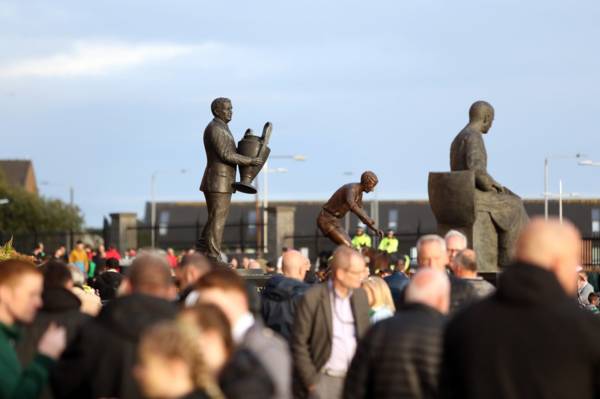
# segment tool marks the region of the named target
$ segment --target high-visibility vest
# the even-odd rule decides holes
[[[378,248],[379,250],[388,252],[389,253],[394,253],[398,251],[398,248],[399,244],[398,239],[394,237],[392,238],[384,237],[381,241]]]
[[[359,236],[357,235],[353,237],[351,242],[354,248],[359,249],[365,247],[371,247],[372,245],[372,241],[370,236],[366,234],[363,234]]]

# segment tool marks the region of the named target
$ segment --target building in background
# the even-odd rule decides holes
[[[324,201],[272,201],[269,206],[269,230],[266,259],[275,258],[283,245],[303,250],[314,260],[321,252],[333,250],[333,244],[319,233],[315,220]],[[379,201],[365,201],[364,208],[371,216],[377,219],[379,227],[384,230],[393,229],[399,241],[399,253],[410,254],[418,237],[424,234],[435,233],[437,228],[435,219],[427,200],[381,200]],[[156,207],[157,211],[157,246],[162,247],[186,248],[193,247],[200,235],[207,216],[206,207],[203,202],[159,202]],[[223,240],[223,248],[228,253],[259,253],[263,248],[261,215],[262,208],[256,206],[256,202],[232,202]],[[600,243],[600,199],[564,199],[563,204],[563,215],[579,228],[584,239]],[[542,199],[525,200],[525,206],[529,216],[543,216],[544,204]],[[150,204],[146,204],[146,216],[138,226],[142,235],[144,230],[149,231]],[[597,258],[600,264],[600,249],[591,247],[587,251],[584,247],[584,256]],[[360,222],[353,214],[345,223],[350,232],[354,231]],[[550,215],[558,215],[558,201],[550,201]]]
[[[0,171],[3,173],[7,180],[8,184],[15,187],[20,187],[33,194],[38,194],[38,189],[35,175],[32,161],[28,160],[0,160]]]

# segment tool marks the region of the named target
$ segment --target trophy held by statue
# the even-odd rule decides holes
[[[268,146],[272,130],[272,124],[268,121],[263,128],[263,133],[261,137],[253,135],[252,129],[248,129],[245,133],[243,139],[238,142],[237,151],[239,154],[254,158],[259,158],[266,162],[267,159],[270,153],[270,149]],[[257,192],[256,188],[252,186],[252,182],[258,174],[262,168],[262,164],[261,166],[239,166],[240,178],[241,181],[233,184],[234,188],[238,191],[249,194],[256,194]]]

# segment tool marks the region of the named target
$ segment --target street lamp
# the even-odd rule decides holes
[[[68,187],[69,191],[69,203],[72,208],[74,205],[74,189],[73,185],[70,185],[66,186],[61,184],[57,184],[47,181],[41,181],[39,185],[46,186],[62,187],[63,188]]]
[[[0,205],[5,205],[9,203],[11,201],[7,198],[3,198],[1,199],[0,200]]]
[[[156,191],[156,179],[158,174],[166,173],[170,173],[172,171],[165,171],[157,170],[152,173],[151,178],[151,218],[150,222],[151,238],[151,247],[154,248],[155,246],[155,239],[156,239],[155,235],[156,213],[156,201],[155,197]],[[187,173],[187,169],[182,169],[178,172],[181,174]]]
[[[550,159],[579,159],[586,155],[579,153],[574,154],[576,155],[551,155],[547,156],[544,160],[544,216],[546,221],[548,218],[548,199],[549,195],[548,190],[548,184],[549,162]]]
[[[263,168],[263,237],[263,241],[264,253],[268,253],[268,207],[269,203],[268,198],[268,175],[271,173],[286,173],[288,170],[284,168],[279,168],[269,169],[268,165],[268,161],[266,161]],[[273,155],[268,158],[273,159],[288,159],[296,161],[305,161],[307,158],[303,155],[297,154],[295,155]]]

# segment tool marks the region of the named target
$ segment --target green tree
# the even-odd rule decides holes
[[[34,232],[75,231],[80,231],[83,225],[83,220],[78,206],[71,206],[59,200],[45,198],[28,192],[22,188],[9,185],[3,174],[0,170],[0,199],[9,199],[8,203],[0,206],[0,231],[9,234],[20,234]]]

